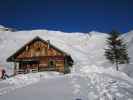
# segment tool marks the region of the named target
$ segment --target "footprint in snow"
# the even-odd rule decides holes
[[[80,91],[79,89],[75,89],[73,92],[74,95],[78,94]]]

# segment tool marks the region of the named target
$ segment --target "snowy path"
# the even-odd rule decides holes
[[[75,100],[77,99],[88,100],[87,93],[86,89],[87,85],[83,78],[77,75],[69,75],[67,76],[60,76],[53,78],[45,79],[41,79],[38,83],[32,84],[28,86],[24,87],[26,86],[10,91],[9,92],[10,88],[14,88],[14,86],[8,86],[6,89],[9,91],[0,96],[0,100],[32,100]],[[82,85],[86,86],[85,88],[83,87],[82,86]]]
[[[96,73],[91,73],[88,75],[72,74],[64,76],[61,75],[56,77],[50,78],[43,78],[36,83],[37,82],[29,84],[31,85],[21,87],[8,92],[0,96],[0,100],[75,100],[79,98],[82,100],[114,100],[114,96],[116,99],[117,100],[133,100],[133,86],[126,81],[120,80],[117,79],[110,76]],[[8,87],[7,85],[7,90],[11,88],[15,88],[10,85]],[[129,99],[124,99],[127,98]]]
[[[73,90],[71,85],[70,82],[71,81],[70,78],[64,77],[66,78],[62,77],[57,77],[59,78],[51,79],[41,80],[39,83],[30,85],[30,86],[25,87],[20,89],[16,89],[16,90],[10,93],[0,96],[0,100],[73,100],[73,94],[72,92]]]

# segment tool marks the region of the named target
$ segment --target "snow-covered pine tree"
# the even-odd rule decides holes
[[[118,71],[119,70],[119,66],[117,65],[122,64],[128,64],[129,63],[129,59],[127,50],[127,46],[125,42],[124,42],[122,38],[120,38],[120,33],[116,31],[112,31],[112,33],[111,31],[108,38],[107,39],[107,43],[108,47],[109,48],[105,49],[105,56],[111,63],[116,65],[116,70]]]

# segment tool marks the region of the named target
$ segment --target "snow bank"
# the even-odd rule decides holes
[[[57,72],[37,72],[39,73],[35,73],[23,74],[17,75],[8,79],[1,81],[0,82],[0,86],[2,83],[7,84],[8,84],[8,86],[1,88],[0,89],[0,95],[2,95],[6,93],[11,92],[11,91],[16,89],[17,88],[21,88],[29,85],[34,84],[40,81],[41,80],[49,79],[54,78],[61,76],[61,74]]]
[[[4,81],[10,84],[18,85],[22,84],[27,85],[32,83],[36,83],[37,82],[41,79],[54,78],[60,75],[60,73],[56,72],[37,72],[39,73],[34,73],[24,74],[20,74],[10,78]]]
[[[133,84],[133,79],[131,78],[126,74],[122,72],[118,71],[114,70],[116,69],[110,68],[106,69],[102,67],[98,67],[98,66],[93,65],[91,66],[86,66],[81,69],[82,74],[89,75],[91,73],[97,73],[102,74],[106,76],[106,75],[119,79],[127,81],[131,84]]]

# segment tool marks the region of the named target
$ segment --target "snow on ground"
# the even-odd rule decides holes
[[[0,48],[0,52],[3,52],[0,57],[0,65],[5,66],[10,74],[12,73],[13,64],[5,62],[7,57],[8,57],[26,43],[30,40],[34,38],[35,36],[39,36],[45,40],[50,40],[51,43],[61,49],[70,54],[74,60],[74,65],[72,69],[72,73],[68,75],[60,75],[57,73],[50,72],[38,73],[33,73],[22,75],[18,75],[9,79],[0,82],[0,95],[1,93],[0,99],[5,100],[19,100],[23,99],[28,100],[37,100],[35,99],[42,100],[74,100],[78,99],[87,100],[133,100],[133,80],[125,74],[129,75],[131,71],[131,67],[123,67],[124,71],[128,71],[126,73],[120,72],[115,71],[115,67],[108,62],[103,55],[104,55],[104,50],[106,47],[106,41],[105,41],[108,36],[107,34],[93,31],[88,34],[80,33],[66,33],[58,31],[36,30],[30,31],[18,31],[14,32],[6,31],[0,31],[0,41],[1,43]],[[132,54],[132,38],[128,42],[130,56],[133,57]],[[130,35],[122,35],[127,41],[132,35],[130,32]]]
[[[59,77],[60,73],[56,72],[41,72],[37,73],[23,74],[17,75],[6,80],[0,82],[0,88],[1,86],[0,91],[0,95],[2,95],[12,91],[18,88],[20,88],[33,84],[38,82],[42,79],[49,79],[57,77]]]
[[[72,91],[71,84],[69,84],[70,79],[69,79],[65,77],[55,77],[57,78],[49,79],[43,79],[38,83],[33,84],[28,86],[24,88],[19,89],[15,91],[5,95],[2,95],[0,98],[2,100],[73,100],[73,96],[71,95],[73,95],[71,91]]]
[[[12,90],[4,92],[0,97],[1,100],[45,100],[74,100],[78,99],[85,100],[115,100],[113,99],[120,100],[133,100],[133,85],[127,82],[107,75],[95,73],[91,73],[87,75],[85,74],[75,74],[65,75],[65,76],[57,74],[57,76],[56,78],[55,76],[51,78],[51,74],[49,79],[49,77],[45,78],[42,76],[46,76],[43,74],[40,78],[40,74],[39,76],[34,73],[34,75],[32,74],[30,78],[29,75],[27,79],[23,78],[21,79],[25,81],[25,82],[19,81],[21,80],[19,79],[16,80],[21,82],[17,83],[19,82],[13,82],[13,84],[9,82],[10,85],[13,85],[15,83],[15,86],[19,85],[20,87],[19,86],[20,89],[13,88],[13,86],[10,86]],[[39,77],[34,80],[33,75]],[[24,83],[25,85],[21,85]],[[22,88],[22,86],[23,86],[25,87]],[[23,76],[22,74],[21,78]],[[9,87],[8,85],[7,89]],[[45,75],[48,76],[50,75]]]
[[[74,83],[73,81],[75,88],[76,86],[76,90],[73,92],[76,93],[76,96],[82,98],[82,100],[114,100],[114,99],[119,100],[128,100],[130,98],[131,100],[133,99],[132,94],[133,93],[132,88],[133,90],[132,84],[130,84],[122,80],[117,79],[109,76],[107,75],[95,73],[89,73],[91,74],[84,76],[86,75],[81,75],[73,76],[74,80]],[[85,98],[86,96],[86,99]]]

